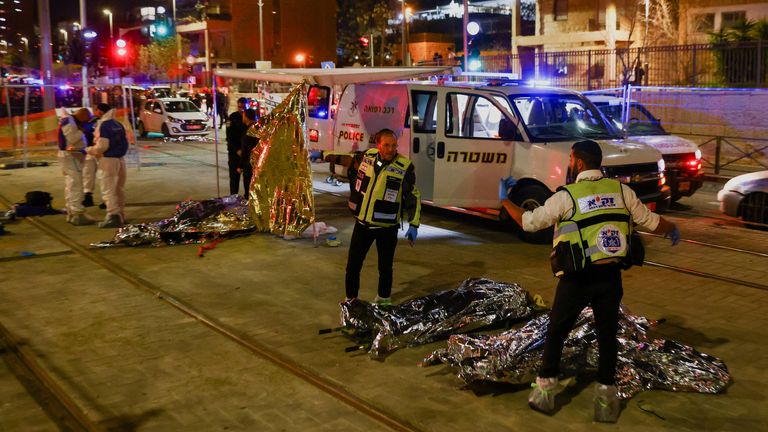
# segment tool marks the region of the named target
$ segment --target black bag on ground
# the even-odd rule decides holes
[[[39,216],[51,214],[58,214],[59,212],[53,209],[51,205],[52,199],[53,199],[50,193],[42,191],[32,191],[25,194],[25,201],[15,205],[13,209],[16,216],[20,217],[35,216]]]

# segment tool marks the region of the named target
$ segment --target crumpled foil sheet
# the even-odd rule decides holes
[[[720,393],[731,380],[725,362],[717,358],[697,351],[693,348],[674,341],[648,338],[646,331],[656,323],[644,317],[630,315],[622,305],[618,332],[619,348],[616,382],[620,399],[627,399],[644,390],[655,389],[709,393]],[[423,360],[422,365],[446,363],[455,369],[459,378],[468,383],[475,381],[494,381],[522,384],[534,381],[541,363],[541,356],[549,322],[549,315],[545,314],[532,319],[523,328],[510,330],[496,335],[471,335],[455,334],[450,336],[446,348],[435,351]],[[591,308],[586,308],[580,316],[565,343],[561,363],[561,375],[572,376],[589,369],[596,370],[598,358],[597,340]]]
[[[466,280],[456,289],[444,291],[415,299],[395,306],[385,307],[355,299],[341,303],[341,322],[343,326],[354,329],[359,332],[373,332],[373,340],[368,354],[373,358],[379,358],[400,347],[417,345],[427,343],[463,329],[476,328],[498,322],[529,317],[532,313],[527,293],[518,285],[481,278],[471,278]]]
[[[106,247],[120,245],[130,246],[151,245],[155,246],[204,242],[207,238],[229,236],[253,231],[255,227],[250,217],[246,200],[240,194],[199,201],[187,200],[177,205],[174,215],[166,219],[150,223],[126,225],[118,229],[112,241],[90,244],[96,247]]]
[[[303,95],[306,83],[301,83],[295,87],[279,105],[248,130],[249,135],[259,138],[259,144],[248,157],[253,168],[253,175],[249,190],[249,204],[252,218],[258,231],[268,232],[288,238],[298,237],[314,220],[314,204],[312,190],[311,168],[309,162],[304,124],[305,99]]]

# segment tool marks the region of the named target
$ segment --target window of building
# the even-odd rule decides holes
[[[703,33],[714,32],[715,13],[706,13],[704,14],[698,14],[694,16],[694,31],[698,33]]]
[[[557,21],[564,20],[568,20],[568,0],[554,0],[554,19]]]
[[[746,21],[746,11],[732,11],[730,12],[722,12],[721,29],[727,29],[732,28]]]

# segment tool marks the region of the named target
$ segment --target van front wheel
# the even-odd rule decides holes
[[[547,188],[541,185],[535,184],[523,187],[511,196],[511,201],[522,208],[527,211],[532,210],[543,205],[544,203],[552,194]],[[553,228],[551,227],[535,232],[527,232],[518,226],[517,228],[519,238],[528,243],[543,244],[552,243]]]

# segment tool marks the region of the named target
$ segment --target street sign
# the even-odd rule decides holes
[[[324,69],[334,69],[335,67],[335,63],[331,61],[325,61],[321,62],[321,68]]]

